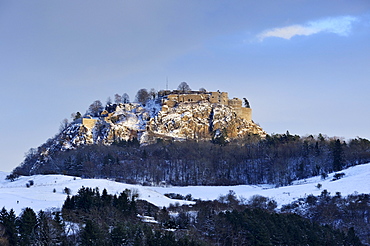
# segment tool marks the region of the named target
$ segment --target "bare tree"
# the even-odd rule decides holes
[[[206,89],[202,87],[198,90],[201,92],[206,92]]]
[[[79,112],[75,112],[77,113],[72,113],[71,116],[72,120],[74,121],[82,117],[81,113]]]
[[[145,104],[149,98],[150,97],[148,92],[147,89],[141,89],[137,92],[136,97],[136,101],[144,105],[145,105]]]
[[[95,101],[90,105],[88,110],[88,114],[91,114],[93,116],[97,116],[95,117],[99,116],[99,115],[103,110],[103,106],[100,100],[97,100]]]
[[[108,105],[112,104],[112,100],[111,97],[108,97],[106,103]]]
[[[116,94],[114,95],[115,101],[116,104],[122,103],[122,96],[118,94]]]
[[[189,85],[185,82],[181,82],[178,87],[177,90],[178,90],[184,93],[187,92],[191,91],[191,89]]]
[[[59,127],[60,132],[64,131],[68,126],[69,122],[68,123],[68,119],[65,118],[65,120],[64,118],[60,125],[60,129]]]
[[[125,92],[122,96],[122,97],[121,101],[122,99],[122,103],[130,103],[129,95],[126,93]]]
[[[149,95],[151,99],[155,99],[157,94],[156,90],[153,88],[151,88],[149,92]]]

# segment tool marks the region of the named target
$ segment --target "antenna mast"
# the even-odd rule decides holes
[[[166,75],[166,90],[168,90],[168,77]]]

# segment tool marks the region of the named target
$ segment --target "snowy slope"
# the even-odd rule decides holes
[[[314,177],[304,180],[300,180],[293,183],[293,185],[284,187],[274,188],[268,185],[253,185],[223,186],[197,186],[164,188],[160,187],[152,188],[160,193],[176,193],[184,195],[188,194],[192,194],[193,198],[200,198],[203,200],[212,200],[216,199],[221,195],[225,195],[232,189],[238,197],[242,197],[248,199],[254,195],[260,195],[274,199],[280,208],[283,204],[287,204],[299,198],[303,198],[311,194],[316,196],[321,194],[322,190],[326,189],[331,195],[335,195],[336,192],[340,192],[344,196],[355,193],[370,193],[370,164],[365,164],[348,168],[339,172],[346,175],[341,179],[332,182],[333,175],[336,173],[329,174],[328,178],[322,180],[320,176]],[[318,183],[322,184],[321,190],[315,187]]]
[[[282,205],[287,204],[299,198],[302,198],[311,194],[319,196],[324,188],[334,196],[336,192],[340,192],[344,196],[355,193],[370,193],[370,164],[365,164],[346,169],[342,171],[346,175],[341,179],[336,181],[332,181],[333,173],[325,180],[317,177],[296,181],[293,185],[289,186],[276,188],[266,185],[253,186],[249,185],[229,186],[200,186],[178,187],[145,187],[137,185],[130,185],[102,179],[83,179],[60,175],[39,175],[22,177],[12,183],[4,179],[8,173],[0,172],[0,209],[4,206],[8,209],[12,208],[19,214],[24,207],[31,207],[36,211],[41,209],[56,208],[60,208],[67,196],[62,192],[65,187],[69,187],[74,195],[82,186],[95,188],[97,186],[101,192],[105,187],[110,194],[117,194],[126,189],[136,190],[139,194],[139,199],[147,200],[157,206],[168,206],[177,202],[181,204],[190,202],[176,200],[167,198],[162,194],[169,193],[178,193],[183,195],[192,194],[193,198],[199,198],[203,200],[211,200],[216,199],[221,195],[225,195],[232,189],[238,197],[242,197],[247,199],[256,194],[272,198],[277,201],[279,207]],[[30,180],[34,180],[34,185],[27,189],[26,185]],[[315,188],[318,183],[323,184],[321,189]],[[55,194],[52,189],[56,190]]]
[[[104,188],[106,188],[109,194],[118,194],[127,189],[136,191],[139,195],[139,199],[147,200],[149,202],[159,207],[168,206],[179,201],[171,199],[149,188],[137,185],[132,185],[101,179],[87,179],[75,178],[70,176],[56,175],[45,175],[23,176],[13,182],[5,180],[5,178],[8,173],[0,172],[0,209],[5,206],[7,210],[13,208],[17,214],[21,212],[22,208],[29,207],[33,208],[36,211],[54,208],[61,208],[67,195],[63,193],[63,189],[66,187],[70,188],[72,194],[76,194],[77,192],[82,186],[94,188],[98,187],[101,193]],[[29,188],[25,187],[29,180],[33,180],[34,185]],[[188,203],[192,202],[180,201],[181,204]],[[55,189],[55,194],[53,191]]]

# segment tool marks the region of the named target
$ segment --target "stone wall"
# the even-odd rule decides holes
[[[167,99],[163,99],[162,104],[162,110],[166,111],[170,108],[175,107],[178,103],[182,103],[187,102],[193,103],[205,101],[212,103],[223,104],[221,105],[229,106],[233,108],[238,117],[252,122],[252,109],[248,108],[242,107],[242,100],[238,98],[228,99],[228,92],[201,92],[197,91],[186,93],[181,93],[178,91],[173,91],[172,93],[167,95]]]
[[[252,121],[252,109],[250,108],[241,107],[241,110],[238,116],[246,120],[251,121]]]
[[[219,103],[224,105],[228,105],[228,93],[226,92],[210,92],[209,102],[210,101],[212,103]]]
[[[230,99],[229,98],[228,103],[227,105],[233,107],[242,107],[242,100],[237,98],[232,98],[234,99]]]
[[[172,94],[167,96],[168,100],[171,101],[178,103],[185,102],[198,102],[206,100],[208,101],[209,99],[209,95],[205,94]]]
[[[95,125],[97,121],[96,119],[88,118],[82,118],[82,122],[83,126],[84,126],[89,129],[92,129]]]

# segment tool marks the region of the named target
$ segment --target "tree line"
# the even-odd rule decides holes
[[[53,212],[49,211],[45,212],[41,210],[37,213],[31,208],[26,207],[19,216],[16,216],[14,210],[7,211],[4,207],[0,212],[0,245],[6,246],[11,245],[29,246],[30,245],[62,245],[66,236],[64,223],[60,212]]]
[[[138,90],[135,96],[135,102],[145,105],[147,101],[151,99],[153,100],[159,97],[164,94],[163,90],[159,91],[158,91],[153,88],[149,90],[145,88],[143,88]],[[128,94],[126,93],[121,94],[123,95],[117,94],[114,95],[114,99],[113,101],[111,97],[108,97],[106,101],[106,105],[108,106],[114,103],[115,104],[117,105],[121,103],[123,104],[130,103],[130,98]],[[86,113],[87,114],[95,117],[100,116],[100,114],[104,109],[103,103],[99,100],[95,100],[89,107]],[[185,82],[181,82],[178,87],[178,90],[184,92],[184,93],[191,90],[189,85]],[[72,119],[76,119],[76,117],[81,117],[81,115],[78,111],[76,114],[72,114]]]
[[[256,135],[235,139],[230,142],[215,139],[211,141],[186,141],[182,142],[158,139],[157,143],[141,147],[137,140],[116,142],[110,146],[100,145],[82,146],[73,150],[52,152],[47,158],[39,154],[43,148],[47,150],[47,146],[41,146],[39,150],[34,150],[27,155],[23,163],[12,172],[18,175],[41,174],[57,173],[92,178],[113,178],[121,182],[155,185],[166,183],[172,185],[229,185],[269,183],[279,186],[289,185],[292,181],[342,170],[347,167],[370,162],[370,141],[362,138],[353,139],[347,142],[334,138],[329,138],[323,135],[302,137],[288,133],[268,135],[263,139]]]
[[[137,91],[134,102],[144,105],[146,104],[148,100],[154,100],[160,97],[165,95],[164,90],[157,90],[153,88],[149,89],[143,88]],[[96,117],[101,115],[100,114],[104,109],[104,104],[99,100],[95,100],[88,108],[86,114]],[[108,106],[112,104],[116,104],[117,105],[121,103],[125,104],[126,103],[130,103],[130,98],[127,93],[123,93],[123,95],[117,94],[114,95],[114,100],[109,96],[106,101],[106,105]],[[191,91],[190,86],[185,82],[181,82],[177,88],[178,91],[185,93]],[[81,114],[78,112],[71,116],[74,121],[77,118],[81,117]],[[203,88],[200,88],[201,91],[207,91]]]

